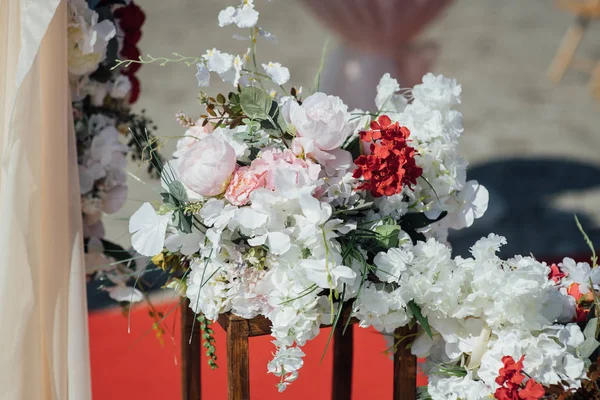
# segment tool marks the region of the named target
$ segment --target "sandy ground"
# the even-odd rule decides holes
[[[491,231],[506,235],[511,243],[506,251],[549,255],[572,254],[586,250],[572,221],[572,213],[577,212],[592,235],[600,244],[600,103],[593,99],[586,85],[586,76],[570,71],[559,86],[554,86],[546,79],[544,73],[573,17],[557,10],[549,0],[458,0],[433,27],[422,35],[422,40],[434,40],[440,47],[440,54],[433,70],[455,78],[463,85],[463,112],[466,131],[463,141],[464,154],[472,165],[471,176],[485,183],[492,195],[489,215],[468,232],[453,237],[457,251],[464,252],[473,240]],[[230,39],[235,29],[218,29],[216,15],[226,2],[218,0],[139,0],[148,15],[141,44],[142,52],[158,56],[177,52],[187,55],[200,55],[208,48],[216,47],[231,52],[241,52],[247,44]],[[279,61],[290,68],[294,85],[310,86],[319,62],[322,45],[330,34],[297,0],[255,0],[261,13],[261,24],[279,37],[279,44],[263,43],[259,51],[262,59]],[[178,110],[199,115],[194,68],[181,65],[165,66],[149,65],[141,68],[142,96],[138,105],[155,118],[161,136],[178,136],[183,132],[173,117]],[[105,217],[108,237],[125,244],[129,243],[126,220],[145,199],[158,200],[154,184],[144,185],[131,179],[129,201],[121,213]],[[600,21],[592,25],[579,51],[583,56],[600,58]],[[135,164],[129,170],[148,180]],[[174,144],[172,140],[163,151],[169,156]],[[215,85],[215,90],[229,90],[222,85]]]

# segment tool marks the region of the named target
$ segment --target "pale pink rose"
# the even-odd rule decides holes
[[[173,157],[178,158],[200,140],[206,137],[214,130],[212,124],[208,124],[202,127],[203,120],[198,120],[195,124],[186,130],[184,137],[180,138],[177,143],[175,152],[173,153]]]
[[[186,151],[181,154],[177,167],[177,171],[183,183],[191,190],[203,196],[215,196],[224,192],[236,167],[236,155],[234,149],[227,143],[213,136],[209,135],[194,144]]]
[[[259,173],[250,167],[240,167],[235,173],[226,190],[225,197],[230,203],[237,206],[241,206],[248,203],[251,193],[256,189],[265,187],[264,173]]]
[[[355,128],[357,122],[350,122],[351,118],[346,106],[341,99],[335,96],[330,96],[323,93],[317,92],[306,98],[301,105],[294,101],[289,102],[289,107],[286,102],[286,115],[289,115],[289,121],[297,129],[297,137],[306,138],[314,142],[314,147],[324,151],[332,150],[340,147]]]
[[[264,173],[265,181],[265,188],[272,190],[286,190],[295,187],[317,184],[321,170],[321,166],[309,159],[304,159],[300,158],[292,151],[288,149],[283,150],[277,149],[267,149],[262,151],[259,157],[252,162],[251,167],[257,173]]]

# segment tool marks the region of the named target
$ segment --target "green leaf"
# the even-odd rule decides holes
[[[408,308],[417,320],[429,337],[431,339],[433,339],[432,332],[428,321],[427,318],[422,315],[420,307],[413,301],[411,300],[407,305]]]
[[[262,89],[254,87],[247,87],[242,89],[240,96],[240,105],[244,113],[251,119],[268,119],[272,103],[272,99],[267,92]]]
[[[188,201],[188,197],[185,188],[181,182],[177,181],[173,181],[168,184],[170,194],[181,203],[184,203]]]
[[[581,346],[578,347],[578,352],[581,358],[589,358],[600,345],[600,342],[599,342],[592,337],[588,337]]]
[[[598,318],[597,317],[589,320],[583,332],[583,333],[586,338],[595,338],[596,336],[596,327],[598,322]]]
[[[401,230],[401,227],[397,225],[380,225],[375,228],[375,232],[377,233],[377,241],[383,248],[388,249],[393,248],[398,246],[399,240],[399,234]]]

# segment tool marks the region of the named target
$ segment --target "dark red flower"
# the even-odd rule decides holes
[[[133,60],[137,60],[141,54],[139,50],[136,46],[132,45],[128,45],[125,42],[120,54],[123,59]],[[129,66],[121,68],[121,72],[126,75],[133,75],[138,71],[142,64],[136,63],[131,63]]]
[[[552,280],[556,283],[560,282],[562,278],[566,276],[566,274],[561,271],[559,267],[555,264],[552,264],[550,267],[551,270],[549,274],[548,278]]]
[[[115,10],[114,15],[118,21],[119,25],[123,31],[126,35],[133,32],[140,31],[141,27],[145,20],[145,14],[140,7],[133,2],[125,6],[119,8]]]
[[[368,190],[374,197],[389,196],[402,192],[403,186],[415,185],[417,179],[422,173],[422,169],[416,165],[414,157],[416,151],[406,143],[411,132],[405,127],[400,126],[398,122],[392,124],[389,117],[382,115],[375,121],[371,122],[370,130],[360,132],[361,141],[369,143],[371,154],[359,156],[354,162],[357,166],[353,173],[354,178],[363,178],[363,183],[359,186],[359,190]]]
[[[545,391],[542,385],[538,383],[533,379],[529,379],[526,384],[524,388],[519,391],[519,398],[523,400],[537,400],[545,395]]]
[[[140,81],[133,75],[129,75],[128,77],[130,81],[132,87],[129,96],[129,103],[132,104],[136,102],[138,98],[140,93],[141,87]]]

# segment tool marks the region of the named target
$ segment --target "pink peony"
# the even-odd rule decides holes
[[[235,151],[229,144],[209,134],[207,137],[197,141],[186,151],[180,155],[177,169],[183,183],[191,190],[203,196],[215,196],[224,192],[237,165]]]
[[[241,206],[248,203],[251,193],[256,189],[265,187],[264,173],[257,173],[256,169],[249,167],[240,167],[235,173],[226,190],[225,197],[230,203],[237,206]]]
[[[318,181],[321,169],[320,165],[315,163],[309,159],[305,160],[296,156],[293,151],[287,149],[283,150],[275,149],[267,149],[261,152],[260,157],[253,161],[251,167],[258,173],[265,173],[265,188],[272,190],[286,190],[292,187],[299,187],[314,184]]]
[[[177,143],[175,152],[173,153],[173,157],[177,158],[187,151],[195,144],[200,140],[206,137],[213,131],[213,127],[210,123],[202,127],[203,120],[198,120],[195,125],[191,126],[186,131],[184,137],[180,138]]]

